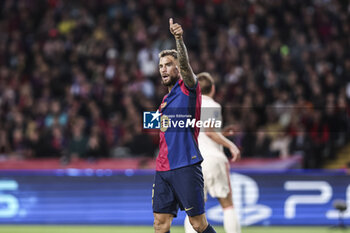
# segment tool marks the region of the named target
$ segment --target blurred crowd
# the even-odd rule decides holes
[[[83,1],[61,0],[2,0],[0,4],[0,155],[1,159],[57,157],[66,162],[76,158],[85,158],[93,160],[103,157],[143,156],[156,157],[158,145],[158,134],[142,131],[142,111],[155,111],[168,90],[161,85],[158,69],[158,54],[161,50],[175,48],[174,40],[168,29],[168,19],[172,17],[184,27],[184,39],[189,52],[191,66],[196,74],[205,71],[211,73],[216,81],[216,99],[223,107],[224,124],[236,126],[236,133],[231,139],[241,147],[243,157],[287,157],[293,154],[301,154],[304,158],[304,168],[319,168],[327,159],[334,159],[337,150],[349,141],[350,66],[350,2],[345,0],[185,0],[87,0]]]

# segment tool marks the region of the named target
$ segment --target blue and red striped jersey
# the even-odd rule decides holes
[[[189,119],[191,122],[200,120],[201,106],[201,94],[200,87],[198,83],[192,88],[187,87],[184,83],[181,78],[174,86],[168,94],[164,97],[159,110],[161,114],[161,121],[166,118],[171,120],[173,124],[165,130],[160,129],[160,140],[159,147],[160,151],[156,160],[156,171],[166,171],[198,163],[200,163],[203,159],[199,150],[197,138],[198,138],[199,130],[196,126],[192,127],[186,127],[186,125],[181,125],[184,127],[180,127],[179,121],[183,120],[186,123]]]

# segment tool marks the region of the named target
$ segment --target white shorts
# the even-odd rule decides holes
[[[230,180],[229,175],[229,163],[226,158],[211,157],[210,159],[206,158],[204,160],[202,163],[202,169],[204,180],[204,186],[205,198],[207,198],[207,194],[209,191],[210,196],[214,198],[224,198],[228,195],[231,190]]]

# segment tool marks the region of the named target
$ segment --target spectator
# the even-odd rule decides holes
[[[236,1],[234,8],[231,1],[178,1],[166,3],[162,1],[112,1],[104,0],[72,3],[68,0],[54,1],[19,1],[5,0],[0,2],[0,133],[0,147],[5,158],[14,153],[22,157],[46,157],[66,152],[77,157],[86,157],[86,146],[90,144],[93,156],[115,150],[129,142],[128,147],[133,150],[145,149],[147,156],[154,153],[146,144],[141,147],[133,140],[150,139],[136,128],[128,132],[131,125],[141,124],[142,110],[157,110],[160,98],[166,90],[161,87],[157,72],[157,51],[175,47],[165,24],[170,16],[176,18],[183,25],[191,57],[197,57],[192,65],[195,72],[209,71],[216,80],[217,99],[223,107],[226,122],[240,124],[242,133],[238,136],[244,153],[253,156],[271,154],[263,151],[268,140],[273,143],[278,135],[291,138],[292,145],[299,136],[311,139],[311,150],[317,161],[332,158],[349,139],[350,65],[350,41],[343,38],[350,38],[349,17],[350,2],[344,1],[300,1],[286,0]],[[291,134],[294,120],[299,122],[305,130],[305,135]],[[101,146],[101,135],[105,135],[107,151],[94,150]],[[81,127],[73,124],[79,118],[87,124]],[[260,148],[256,151],[244,151],[253,148],[256,139]],[[309,162],[308,167],[320,167],[322,163]],[[92,133],[96,124],[101,129],[97,136]],[[265,129],[265,136],[254,133],[261,128]],[[35,130],[25,131],[35,121]],[[139,155],[146,155],[140,151],[134,152]]]
[[[84,125],[85,123],[83,119],[79,118],[73,126],[72,129],[72,135],[68,143],[68,155],[70,159],[74,160],[78,158],[82,158],[86,157],[86,154],[88,139],[84,132]]]
[[[87,143],[87,149],[86,158],[94,160],[99,158],[108,157],[109,155],[108,147],[105,135],[101,130],[99,126],[98,125],[94,125],[91,129],[90,136]]]

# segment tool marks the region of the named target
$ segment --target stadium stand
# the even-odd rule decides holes
[[[157,151],[157,134],[144,132],[142,128],[142,112],[156,110],[166,90],[160,84],[158,70],[158,51],[175,47],[167,27],[168,18],[173,17],[183,25],[193,68],[195,73],[206,71],[213,75],[217,84],[216,100],[222,104],[225,124],[235,124],[237,131],[232,139],[242,148],[242,158],[286,158],[298,154],[303,156],[303,168],[321,168],[325,162],[336,158],[337,151],[349,142],[350,58],[350,6],[347,1],[337,0],[311,1],[278,0],[236,1],[214,0],[169,1],[163,0],[93,1],[45,0],[16,1],[4,0],[0,2],[0,159],[3,163],[14,160],[59,158],[64,165],[82,159],[92,160],[109,158],[142,157],[155,158]]]

